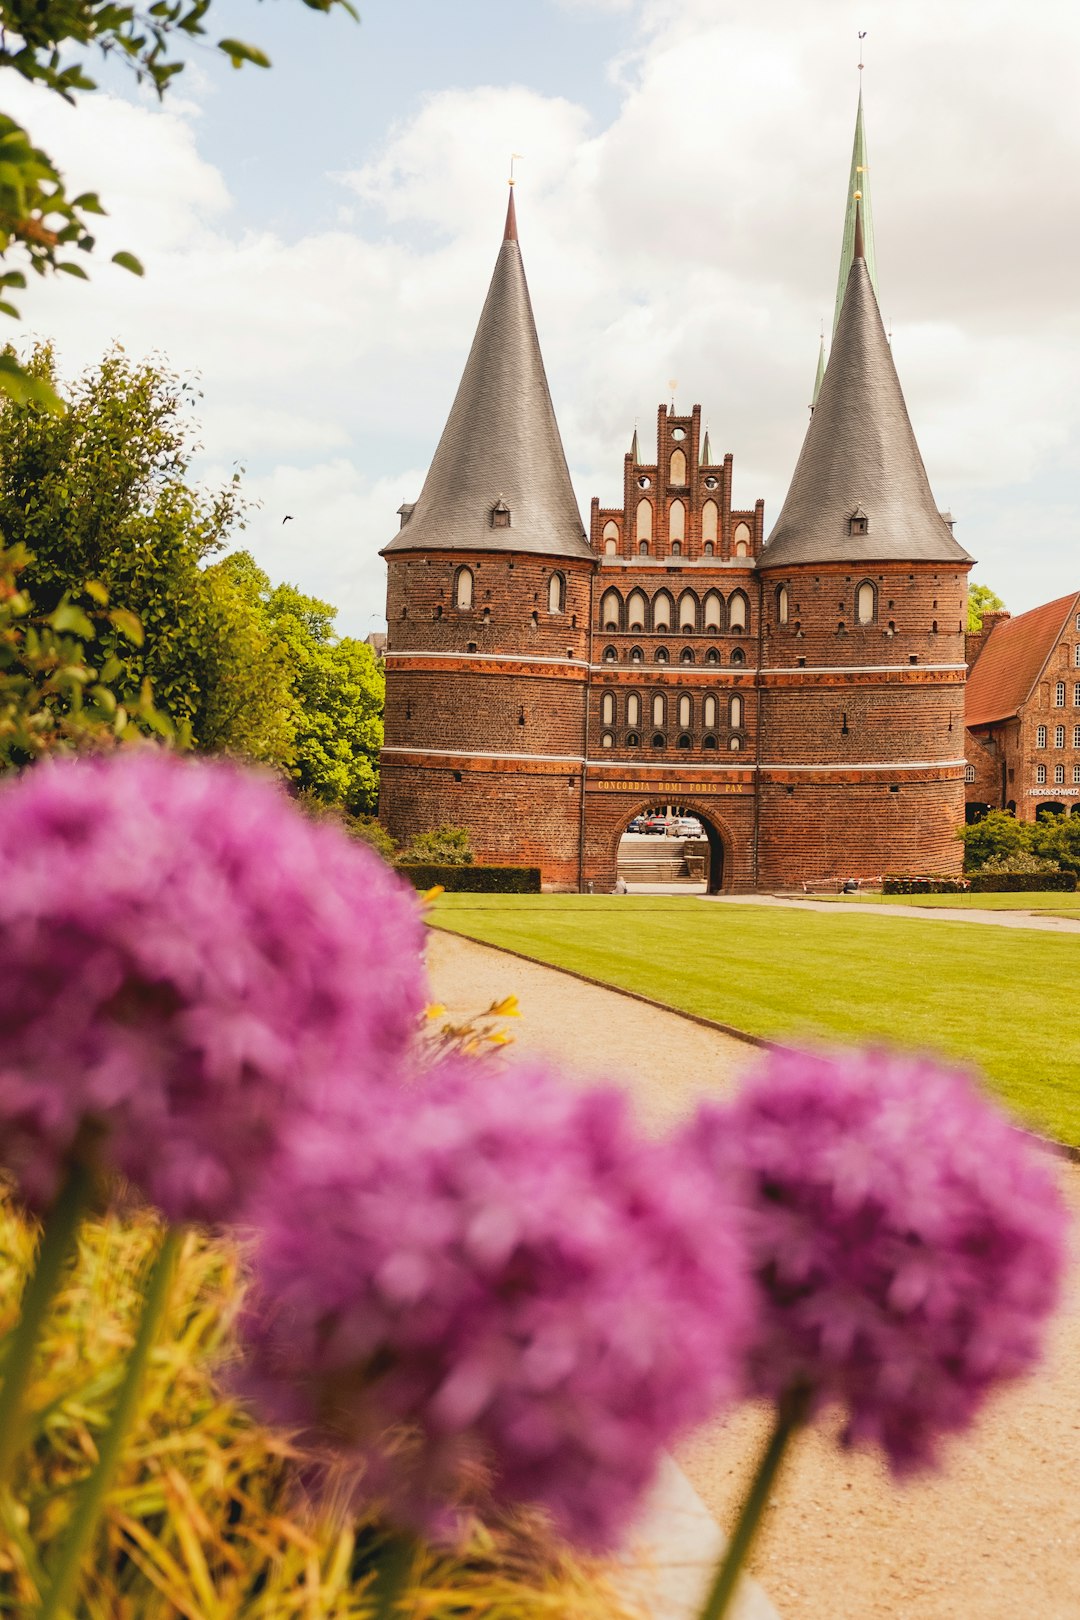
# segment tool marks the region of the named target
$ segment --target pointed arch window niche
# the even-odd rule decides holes
[[[746,522],[739,522],[735,528],[733,537],[734,545],[734,556],[743,557],[750,555],[751,532]]]
[[[474,577],[472,571],[466,566],[458,569],[455,579],[454,604],[459,609],[471,609],[473,605],[474,593]]]
[[[639,542],[650,540],[652,536],[652,507],[651,502],[643,498],[638,501],[636,512],[636,537]]]
[[[548,587],[548,607],[550,612],[554,614],[560,614],[564,611],[565,603],[565,577],[559,572],[555,572],[550,577]]]
[[[685,537],[685,527],[686,509],[684,503],[680,500],[675,500],[671,504],[669,512],[669,539],[673,542],[682,542]]]
[[[685,486],[687,482],[687,466],[685,453],[681,449],[677,449],[672,452],[670,460],[669,481],[672,486],[679,487]]]
[[[876,617],[876,591],[874,585],[868,581],[864,581],[858,585],[855,595],[855,615],[856,623],[860,625],[872,624]]]
[[[618,526],[614,520],[609,520],[604,524],[603,535],[603,549],[605,555],[614,555],[618,553],[620,536]]]

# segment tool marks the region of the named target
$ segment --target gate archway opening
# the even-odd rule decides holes
[[[694,804],[659,799],[638,809],[624,827],[617,846],[617,874],[631,892],[647,892],[661,889],[690,894],[714,894],[723,888],[725,869],[725,840],[707,814]]]

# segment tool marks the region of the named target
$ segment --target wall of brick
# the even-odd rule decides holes
[[[389,651],[465,651],[472,642],[480,652],[587,658],[589,642],[590,590],[594,567],[587,559],[548,559],[516,554],[464,552],[436,552],[424,554],[392,553],[388,561],[387,619]],[[464,566],[473,572],[473,606],[467,609],[455,606],[455,580]],[[565,604],[562,613],[549,611],[549,583],[555,571],[565,578]]]
[[[761,789],[759,884],[764,888],[797,887],[809,880],[879,877],[885,872],[958,874],[962,869],[963,848],[955,834],[964,821],[964,785],[961,771],[948,780],[890,782],[883,780],[819,784],[811,782],[789,786],[765,782]]]

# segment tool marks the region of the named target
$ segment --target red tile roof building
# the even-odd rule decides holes
[[[1033,821],[1040,812],[1080,809],[1080,592],[1075,592],[1013,618],[1006,612],[986,613],[980,634],[967,637],[969,670],[966,695],[967,761],[966,795],[969,819],[975,819],[988,808],[1010,809],[1021,821]]]

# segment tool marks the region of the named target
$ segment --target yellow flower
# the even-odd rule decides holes
[[[511,994],[499,1002],[492,1005],[489,1010],[489,1016],[516,1017],[521,1017],[517,995]]]
[[[428,1020],[434,1020],[443,1017],[447,1011],[446,1005],[439,1003],[428,1004],[425,1010],[425,1015]]]

